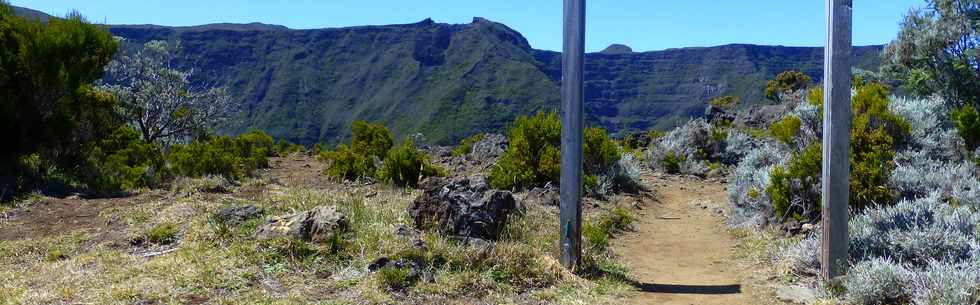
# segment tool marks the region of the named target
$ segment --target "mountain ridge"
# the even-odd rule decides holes
[[[505,25],[475,16],[469,24],[446,24],[427,19],[415,23],[315,29],[293,29],[267,24],[218,24],[184,27],[137,25],[109,25],[112,34],[125,38],[121,51],[129,52],[149,40],[181,41],[182,49],[177,52],[177,66],[199,71],[191,80],[197,83],[216,83],[228,85],[243,109],[235,121],[222,131],[236,134],[254,127],[298,143],[339,143],[348,139],[350,122],[358,118],[385,123],[399,138],[421,133],[433,143],[447,144],[477,132],[501,132],[515,116],[558,110],[561,62],[559,52],[532,48],[524,36]],[[729,44],[720,46],[677,48],[655,51],[602,53],[586,53],[586,106],[588,123],[605,127],[614,132],[670,128],[692,117],[701,116],[708,99],[722,95],[736,95],[749,104],[763,102],[762,93],[766,80],[785,70],[800,70],[818,81],[822,78],[823,48]],[[876,71],[882,46],[862,46],[854,49],[856,68]]]

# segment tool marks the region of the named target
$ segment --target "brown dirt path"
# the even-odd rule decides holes
[[[727,200],[724,184],[674,176],[655,174],[644,174],[644,181],[657,192],[656,199],[646,203],[635,226],[635,231],[618,238],[614,244],[614,250],[631,268],[637,281],[639,292],[631,298],[622,301],[627,304],[767,304],[750,283],[748,267],[740,266],[733,257],[734,239],[728,231],[721,213]]]

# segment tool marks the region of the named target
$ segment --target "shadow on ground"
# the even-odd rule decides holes
[[[703,294],[707,295],[728,294],[737,294],[741,293],[741,285],[737,284],[727,285],[689,285],[667,284],[643,283],[636,283],[635,285],[640,291],[648,293],[659,293],[682,294]]]

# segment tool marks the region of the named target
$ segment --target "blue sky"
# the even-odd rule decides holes
[[[193,25],[222,22],[246,23],[259,22],[284,25],[293,28],[318,28],[376,24],[412,23],[428,18],[445,23],[469,23],[475,15],[503,23],[522,33],[534,48],[556,50],[561,49],[561,0],[294,0],[284,1],[232,0],[84,0],[10,0],[12,4],[40,10],[53,15],[63,15],[72,9],[77,9],[92,21],[113,24]],[[820,46],[824,40],[824,0],[588,0],[586,51],[597,51],[613,43],[627,44],[637,51],[658,50],[677,47],[710,46],[731,43],[745,43],[794,46]],[[924,0],[854,0],[854,45],[884,44],[894,38],[903,15],[912,7],[924,7]]]

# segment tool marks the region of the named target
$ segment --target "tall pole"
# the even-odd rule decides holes
[[[567,269],[576,270],[579,266],[581,254],[581,208],[583,151],[583,102],[584,94],[583,85],[584,75],[583,71],[585,24],[585,0],[563,0],[563,42],[561,91],[562,109],[561,154],[560,190],[560,248],[561,252],[560,261]]]
[[[844,274],[848,257],[848,210],[850,166],[849,161],[849,146],[851,123],[851,87],[852,17],[852,0],[826,0],[827,36],[824,65],[824,104],[822,184],[822,229],[821,252],[821,276],[827,281]]]

